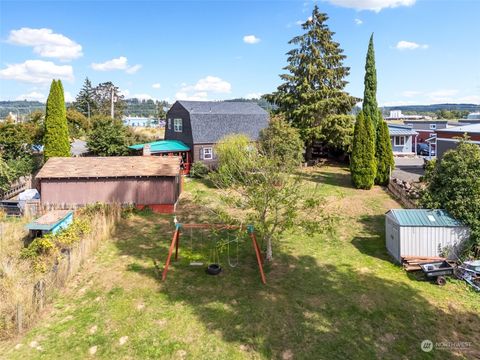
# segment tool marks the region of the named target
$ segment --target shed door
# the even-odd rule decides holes
[[[392,248],[392,252],[397,260],[401,263],[400,244],[400,233],[399,226],[395,224],[396,225],[393,225],[391,234],[392,238],[392,242],[391,244]]]

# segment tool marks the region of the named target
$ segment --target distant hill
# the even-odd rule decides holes
[[[430,112],[436,112],[442,110],[446,110],[451,111],[455,110],[460,111],[464,111],[473,112],[480,111],[480,105],[476,104],[436,104],[432,105],[415,105],[395,106],[391,106],[383,107],[384,112],[387,112],[391,110],[400,110],[403,112],[415,112],[419,113]]]
[[[37,101],[0,101],[0,119],[5,118],[10,112],[14,114],[22,116],[30,113],[35,110],[40,110],[45,111],[45,104]]]

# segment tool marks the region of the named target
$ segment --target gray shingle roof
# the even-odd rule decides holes
[[[255,103],[249,102],[213,102],[191,101],[178,101],[190,114],[193,140],[195,144],[208,143],[215,143],[225,136],[232,134],[244,134],[253,140],[257,140],[260,131],[264,128],[268,126],[269,116],[267,112]]]
[[[411,127],[393,124],[388,124],[388,127],[390,136],[401,136],[410,135],[415,136],[413,135],[418,135],[418,132],[414,131]]]

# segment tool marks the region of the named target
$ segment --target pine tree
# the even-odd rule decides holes
[[[378,185],[388,185],[391,170],[393,169],[394,165],[392,146],[389,133],[388,125],[383,119],[379,110],[377,119],[378,123],[376,141],[376,149],[377,169],[375,183]]]
[[[354,186],[361,189],[371,189],[374,184],[374,182],[376,175],[376,167],[375,152],[374,131],[373,124],[369,117],[366,117],[363,112],[360,112],[357,117],[355,125],[353,148],[350,167]]]
[[[362,108],[365,116],[370,118],[373,122],[374,128],[377,129],[377,112],[378,106],[376,97],[377,89],[377,79],[375,61],[375,57],[373,39],[373,33],[370,38],[366,59],[365,69],[364,86],[364,93],[363,104]]]
[[[330,31],[326,23],[328,16],[320,11],[315,5],[311,18],[302,25],[305,34],[293,38],[289,43],[298,46],[288,52],[288,65],[284,68],[289,73],[280,75],[283,82],[274,93],[267,95],[266,99],[277,105],[280,112],[285,114],[287,121],[300,130],[301,137],[306,146],[306,156],[307,160],[311,158],[311,152],[313,144],[320,136],[322,120],[330,115],[345,114],[349,113],[358,100],[344,91],[347,82],[345,78],[349,75],[349,68],[342,65],[346,57],[338,43],[333,40],[334,33]]]
[[[77,110],[87,117],[93,116],[96,111],[96,105],[94,99],[94,90],[90,81],[87,76],[85,80],[82,88],[76,97],[75,101],[73,104],[76,110]]]
[[[66,111],[64,99],[63,85],[60,80],[57,81],[53,80],[50,89],[50,91],[46,106],[44,145],[44,156],[46,161],[51,157],[70,157],[70,146],[68,129],[66,117]]]

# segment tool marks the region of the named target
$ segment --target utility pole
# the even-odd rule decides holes
[[[113,120],[114,117],[114,88],[112,84],[111,91],[111,116]]]

